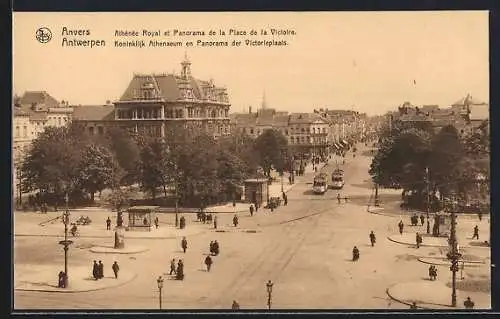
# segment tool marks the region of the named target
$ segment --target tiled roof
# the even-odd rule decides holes
[[[181,98],[181,92],[179,88],[180,84],[184,81],[180,76],[172,74],[161,74],[139,75],[135,74],[128,87],[120,99],[120,101],[132,101],[136,99],[136,94],[146,83],[153,83],[155,90],[160,98],[168,102],[172,102]],[[192,90],[195,98],[201,100],[206,98],[203,88],[211,86],[211,82],[196,79],[192,77],[188,80],[188,85]],[[214,91],[215,95],[225,90],[224,88],[215,86]]]
[[[73,120],[88,121],[101,121],[114,120],[114,105],[83,105],[81,106],[74,106]]]
[[[313,123],[317,121],[321,121],[325,123],[327,123],[327,121],[318,114],[314,113],[291,113],[289,117],[289,123],[298,124],[306,124]]]
[[[42,105],[46,108],[53,107],[58,107],[61,105],[60,104],[56,99],[51,96],[45,91],[26,91],[23,95],[19,100],[19,104],[23,106],[30,106],[34,104],[41,105]]]
[[[257,121],[256,114],[252,113],[253,114],[245,113],[234,113],[229,116],[232,117],[232,122],[237,125],[243,126],[246,125],[255,125]]]
[[[487,105],[472,105],[470,106],[470,110],[469,119],[472,120],[485,120],[489,119],[489,106]]]

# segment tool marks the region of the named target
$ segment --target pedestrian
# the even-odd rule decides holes
[[[473,230],[473,235],[472,239],[473,239],[477,238],[475,239],[479,240],[479,230],[478,225],[475,225],[474,229]]]
[[[213,220],[214,228],[215,229],[217,229],[217,215],[215,215]]]
[[[184,266],[183,262],[180,258],[177,265],[176,275],[176,279],[179,280],[183,280],[184,278],[183,268]]]
[[[104,278],[104,266],[102,262],[102,261],[99,260],[98,267],[98,275],[100,279]]]
[[[422,238],[420,234],[418,233],[416,233],[416,248],[419,248],[421,243],[422,243]]]
[[[236,214],[235,214],[233,218],[233,223],[234,227],[237,227],[238,225],[238,218]]]
[[[469,295],[466,300],[464,302],[464,307],[467,309],[473,309],[475,305],[473,301],[471,299]]]
[[[186,237],[182,237],[184,238],[181,241],[181,246],[183,250],[184,253],[186,253],[187,247],[187,241]]]
[[[60,271],[58,275],[58,288],[65,288],[64,273],[63,271]]]
[[[181,216],[179,220],[179,225],[180,229],[184,229],[186,224],[185,217],[183,216]]]
[[[109,216],[108,217],[106,221],[106,229],[109,230],[111,229],[111,220]]]
[[[216,239],[213,244],[213,252],[216,257],[218,255],[220,251],[220,247],[218,242],[217,241]]]
[[[287,206],[288,199],[286,194],[284,194],[284,206]]]
[[[258,212],[259,205],[256,201],[254,205],[255,207],[255,213]]]
[[[209,248],[210,254],[214,254],[214,242],[212,241],[211,240]]]
[[[143,225],[146,226],[148,226],[148,221],[147,217],[144,217],[143,221]]]
[[[359,258],[360,254],[359,250],[355,245],[352,252],[353,256],[353,261],[357,261]]]
[[[254,209],[253,204],[250,204],[249,209],[251,217],[252,215],[253,217]]]
[[[169,275],[176,274],[176,262],[175,258],[171,260],[170,265],[170,270]]]
[[[205,225],[207,218],[205,217],[207,217],[205,213],[203,211],[201,218],[202,216],[202,221]]]
[[[93,277],[96,281],[97,280],[99,279],[99,267],[95,259],[93,262],[93,269],[92,271]]]
[[[338,204],[340,205],[341,203],[341,197],[339,192],[337,195]]]
[[[399,231],[400,235],[402,235],[404,227],[404,224],[402,220],[400,220],[399,224],[398,222]]]
[[[154,223],[157,230],[159,227],[159,218],[156,216],[154,220]]]
[[[119,270],[120,269],[118,264],[117,261],[114,261],[113,265],[112,266],[112,270],[114,274],[116,280],[118,278],[118,274]]]
[[[373,247],[376,241],[376,237],[373,231],[374,230],[372,230],[369,236],[371,244],[372,248]]]
[[[421,226],[425,225],[424,224],[425,218],[423,214],[420,215]]]
[[[210,256],[208,256],[210,255],[206,256],[205,260],[205,264],[207,268],[208,273],[209,272],[213,263],[213,262]]]
[[[480,211],[479,210],[478,215],[479,221],[483,220],[482,219],[482,212]]]
[[[240,308],[240,307],[236,300],[233,300],[232,306],[232,310],[239,310]]]

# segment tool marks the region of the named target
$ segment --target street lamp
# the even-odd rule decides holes
[[[283,194],[284,190],[284,186],[283,184],[284,172],[285,161],[284,154],[285,150],[282,150],[281,153],[282,164],[281,175],[281,191]]]
[[[449,258],[451,259],[451,264],[450,269],[452,272],[452,302],[451,300],[452,307],[456,307],[457,303],[456,296],[456,274],[459,269],[458,264],[458,260],[460,256],[457,248],[456,227],[456,215],[457,201],[453,195],[452,201],[451,214],[451,219],[450,240],[451,250]]]
[[[157,280],[157,284],[159,291],[159,309],[162,309],[162,291],[164,282],[164,278],[163,280],[162,276],[159,276]]]
[[[64,287],[65,289],[68,285],[68,259],[67,261],[69,245],[71,245],[72,241],[67,239],[68,233],[68,226],[70,213],[69,212],[68,204],[69,200],[68,194],[66,191],[65,199],[66,205],[66,209],[64,213],[63,212],[64,234],[64,239],[63,241],[59,241],[59,244],[63,245],[64,253]]]
[[[266,284],[267,291],[268,295],[268,300],[267,302],[269,311],[271,308],[271,301],[272,293],[273,283],[270,279]]]

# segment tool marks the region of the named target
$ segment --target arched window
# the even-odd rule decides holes
[[[20,130],[19,126],[16,126],[16,131],[15,136],[18,137],[20,136]]]

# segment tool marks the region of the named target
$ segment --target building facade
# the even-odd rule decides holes
[[[165,136],[166,129],[176,126],[182,126],[186,128],[199,128],[216,137],[230,135],[230,123],[229,114],[230,104],[227,89],[215,85],[213,80],[198,80],[191,75],[191,62],[186,58],[181,64],[181,74],[135,74],[121,98],[112,105],[82,106],[76,108],[75,120],[85,124],[89,132],[97,134],[105,132],[108,127],[112,126],[123,127],[135,132],[147,133],[160,137]]]
[[[14,187],[17,191],[17,196],[20,197],[19,180],[19,168],[30,148],[32,141],[38,137],[48,126],[61,127],[70,123],[72,119],[73,109],[64,101],[59,102],[45,91],[27,91],[20,97],[14,97],[12,134],[13,138],[12,154],[13,162],[13,183]]]

